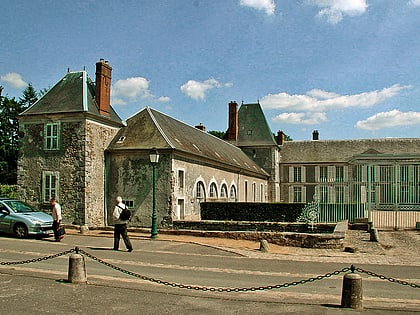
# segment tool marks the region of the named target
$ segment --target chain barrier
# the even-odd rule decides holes
[[[31,263],[49,260],[49,259],[53,259],[58,257],[72,253],[76,251],[75,249],[72,249],[59,253],[43,257],[31,259],[20,261],[4,262],[0,262],[0,265],[18,265]]]
[[[358,273],[363,273],[368,275],[371,276],[379,278],[382,280],[386,280],[395,283],[400,284],[405,286],[409,286],[415,288],[420,288],[420,285],[414,283],[410,283],[406,281],[397,279],[392,277],[387,277],[383,275],[377,274],[373,272],[362,269],[363,268],[354,267],[354,270],[360,272]]]
[[[186,285],[173,282],[165,281],[149,277],[135,273],[114,265],[103,260],[81,249],[78,249],[79,252],[88,257],[108,267],[126,274],[132,276],[139,278],[143,280],[152,282],[176,288],[185,289],[189,289],[199,291],[222,292],[239,292],[256,291],[260,291],[278,289],[285,288],[298,285],[325,279],[326,278],[341,274],[342,273],[350,271],[350,268],[347,267],[336,271],[315,277],[310,278],[292,282],[274,285],[255,287],[229,288]]]
[[[229,288],[186,285],[157,279],[142,275],[136,273],[114,265],[99,258],[77,247],[76,248],[59,253],[43,257],[20,261],[4,262],[0,262],[0,265],[16,265],[25,264],[49,260],[72,253],[81,254],[92,259],[93,260],[110,268],[123,273],[143,280],[176,288],[184,289],[188,289],[200,291],[221,292],[237,292],[260,291],[286,288],[291,286],[295,286],[325,279],[351,271],[353,274],[355,271],[395,283],[416,288],[420,288],[420,285],[402,280],[382,275],[356,267],[354,265],[329,273],[296,281],[280,284],[256,287]]]

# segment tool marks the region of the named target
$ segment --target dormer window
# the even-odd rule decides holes
[[[126,137],[125,136],[122,136],[118,139],[117,143],[123,143],[125,141]]]

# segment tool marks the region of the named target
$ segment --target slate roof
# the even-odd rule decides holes
[[[89,77],[86,71],[80,71],[76,72],[69,72],[52,88],[41,98],[35,103],[23,112],[20,116],[66,113],[76,113],[85,112],[121,125],[122,123],[121,119],[111,106],[111,112],[109,117],[100,114],[98,105],[95,100],[95,84]]]
[[[111,143],[108,149],[111,151],[120,150],[140,150],[138,149],[150,150],[153,146],[159,150],[169,149],[195,156],[203,160],[214,161],[211,163],[220,163],[231,168],[246,170],[260,176],[268,177],[269,175],[245,154],[242,150],[235,146],[210,134],[195,128],[151,108],[147,107],[127,120],[127,126],[122,128]]]
[[[266,146],[276,146],[277,144],[266,120],[265,116],[259,103],[255,104],[242,104],[238,112],[238,136],[236,144],[240,147],[253,146],[251,147]]]
[[[334,163],[345,162],[349,162],[355,158],[368,157],[369,155],[373,157],[387,156],[391,159],[391,156],[404,155],[408,156],[420,155],[420,138],[383,138],[381,139],[338,140],[293,141],[287,141],[283,144],[281,154],[281,161],[283,164],[292,163],[304,164],[321,163],[326,163],[330,162]]]

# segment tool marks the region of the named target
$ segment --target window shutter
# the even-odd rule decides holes
[[[289,168],[289,181],[290,183],[294,182],[294,168],[295,167],[291,166]]]
[[[303,166],[301,168],[301,180],[304,184],[306,181],[306,168],[307,167]]]
[[[315,166],[315,182],[320,182],[320,166]]]
[[[293,186],[289,186],[289,203],[293,203],[294,201]]]

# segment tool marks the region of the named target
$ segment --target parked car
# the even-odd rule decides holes
[[[39,236],[47,236],[53,232],[53,217],[45,212],[39,211],[22,201],[14,199],[0,198],[0,232],[14,235],[19,238],[24,238],[30,235]]]

